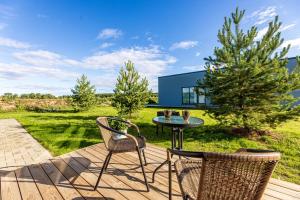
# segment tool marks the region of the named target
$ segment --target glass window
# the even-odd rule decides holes
[[[182,88],[182,103],[185,104],[189,104],[189,88]]]
[[[190,104],[196,104],[197,102],[197,95],[195,89],[195,87],[190,87]]]
[[[200,104],[204,104],[205,102],[205,95],[198,95],[198,103]],[[201,92],[203,92],[205,91],[201,88],[199,88],[200,93]]]
[[[196,87],[188,87],[186,88],[182,88],[182,103],[185,104],[205,104],[205,95],[199,95],[197,94]],[[203,89],[199,89],[200,91],[204,91]]]

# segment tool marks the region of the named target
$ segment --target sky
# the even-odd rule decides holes
[[[255,25],[259,28],[257,39],[261,38],[267,30],[268,23],[278,15],[280,20],[283,24],[281,28],[282,35],[285,40],[283,45],[292,44],[288,57],[300,55],[300,4],[298,0],[243,0],[239,1],[187,0],[109,0],[88,0],[0,0],[0,94],[7,92],[22,94],[31,92],[50,93],[57,95],[71,94],[70,89],[75,85],[76,79],[83,74],[87,75],[92,84],[95,85],[98,93],[112,92],[119,71],[126,61],[130,60],[134,62],[137,70],[148,79],[152,90],[157,92],[157,77],[167,75],[195,71],[204,69],[204,58],[213,55],[214,46],[218,46],[217,33],[224,21],[224,17],[229,15],[237,7],[247,10],[241,25],[245,30]]]

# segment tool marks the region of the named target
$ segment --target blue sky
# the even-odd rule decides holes
[[[202,70],[204,62],[202,58],[212,55],[214,46],[218,45],[216,36],[224,21],[224,16],[228,16],[238,6],[247,11],[242,25],[245,29],[253,25],[257,25],[259,29],[258,39],[266,31],[267,23],[278,14],[283,24],[281,30],[286,44],[292,44],[289,56],[300,55],[300,5],[298,0],[276,0],[226,1],[166,0],[162,1],[154,0],[149,1],[137,0],[86,1],[82,0],[25,0],[0,0],[0,94],[6,92],[21,93],[36,92],[57,94],[55,95],[70,94],[70,90],[74,85],[77,77],[85,73],[96,87],[98,92],[112,92],[119,69],[126,60],[132,60],[140,73],[147,77],[153,90],[157,92],[157,76]]]

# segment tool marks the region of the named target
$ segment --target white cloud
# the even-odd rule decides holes
[[[284,26],[281,28],[280,27],[280,31],[285,31],[290,29],[296,26],[296,24],[294,23],[292,24],[291,24]]]
[[[267,33],[268,29],[268,25],[267,27],[265,27],[262,29],[258,31],[257,35],[254,40],[261,40],[259,39],[263,38],[263,36]]]
[[[300,37],[297,38],[285,41],[283,43],[281,46],[282,47],[287,47],[290,43],[291,47],[292,48],[298,48],[300,51]]]
[[[259,39],[263,38],[263,37],[267,32],[269,27],[268,26],[264,27],[265,28],[259,30],[257,36],[256,35],[255,40],[259,40]],[[294,22],[293,24],[285,25],[287,26],[283,26],[278,30],[281,32],[283,32],[292,28],[295,27],[296,24]]]
[[[100,39],[107,39],[112,38],[116,39],[120,37],[121,35],[122,37],[123,32],[121,30],[117,29],[109,28],[105,28],[107,29],[103,29],[98,35],[97,38]]]
[[[27,43],[23,42],[8,38],[2,37],[0,37],[0,46],[10,47],[13,48],[22,49],[29,48],[31,45]]]
[[[169,55],[161,51],[158,46],[152,46],[148,47],[140,47],[126,48],[115,51],[109,52],[102,51],[95,54],[86,58],[82,61],[84,66],[87,68],[107,70],[110,73],[116,72],[120,67],[124,66],[124,62],[131,60],[135,65],[136,69],[140,72],[142,76],[146,76],[150,83],[152,88],[155,87],[157,80],[157,76],[161,74],[168,66],[168,65],[172,64],[176,62],[176,58]]]
[[[196,52],[195,56],[198,57],[202,54],[200,52]]]
[[[38,67],[32,66],[28,66],[12,63],[0,63],[0,79],[7,79],[5,80],[17,79],[26,78],[30,76],[36,76],[40,77],[40,76],[49,78],[56,78],[62,80],[66,80],[73,79],[79,76],[77,73],[67,71],[57,68]]]
[[[252,18],[256,20],[255,25],[258,25],[263,24],[273,19],[277,14],[277,8],[274,6],[269,6],[269,7],[262,9],[256,11],[252,13],[249,17],[250,18]]]
[[[101,50],[102,49],[104,49],[110,47],[114,45],[114,43],[109,43],[107,42],[100,45]]]
[[[18,52],[14,53],[13,56],[20,61],[25,62],[23,63],[29,64],[35,66],[49,67],[56,66],[69,66],[69,65],[73,66],[77,66],[81,64],[79,61],[74,60],[65,58],[59,54],[53,52],[42,50],[33,50],[35,51],[30,51]]]
[[[183,69],[187,71],[200,71],[205,69],[203,65],[192,65],[190,66],[184,66]]]
[[[198,42],[199,41],[192,41],[189,40],[185,41],[177,42],[173,44],[172,45],[170,48],[170,50],[181,49],[189,49],[194,47],[197,46]]]
[[[92,77],[91,80],[91,81],[96,87],[97,88],[102,88],[100,89],[105,91],[103,92],[112,92],[112,88],[114,88],[116,83],[116,78],[117,80],[118,73],[112,73],[111,72],[107,73],[101,74],[101,76]],[[102,92],[104,91],[99,91]]]

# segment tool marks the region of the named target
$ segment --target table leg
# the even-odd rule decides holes
[[[180,138],[179,136],[180,142],[180,148],[182,151],[183,147],[183,129],[181,129],[179,130],[180,134]]]
[[[171,141],[172,149],[177,149],[181,150],[183,146],[183,129],[179,128],[175,130],[172,127],[172,136]],[[164,165],[168,163],[168,160],[166,160],[158,166],[154,171],[152,177],[152,182],[156,181],[155,180],[155,175],[160,168]],[[171,159],[173,156],[173,154],[171,154]],[[181,157],[178,158],[181,159]],[[169,169],[170,171],[170,166]]]

